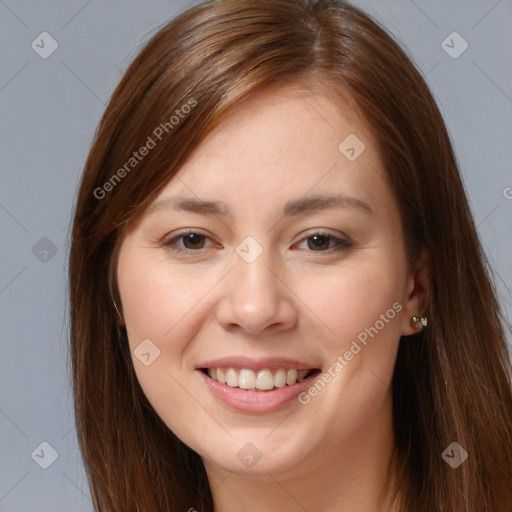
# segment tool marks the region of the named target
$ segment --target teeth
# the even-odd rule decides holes
[[[250,370],[246,369],[241,369],[238,379],[238,386],[243,389],[254,389],[256,385],[256,378],[254,372]],[[258,382],[259,384],[259,379]]]
[[[275,387],[279,387],[278,388],[282,387],[286,385],[286,376],[287,374],[286,370],[282,369],[278,369],[275,374],[274,377],[274,381]]]
[[[256,372],[250,369],[241,369],[238,371],[232,368],[225,369],[219,368],[208,368],[208,374],[212,379],[229,386],[247,390],[257,389],[263,391],[271,390],[275,387],[280,388],[286,385],[290,386],[305,379],[310,370],[282,369],[277,369],[274,374],[270,369],[262,369]]]
[[[270,390],[274,388],[274,378],[272,372],[268,369],[265,369],[258,371],[256,382],[256,389],[265,390]],[[253,373],[255,373],[250,370],[247,370]]]
[[[226,380],[224,372],[223,373],[222,369],[218,368],[216,371],[217,379],[219,383],[224,384],[226,383]],[[214,378],[216,377],[211,377]]]
[[[295,383],[297,380],[297,370],[293,369],[289,369],[287,373],[286,382],[287,385],[291,385]]]
[[[238,387],[239,381],[238,375],[234,369],[230,368],[227,370],[226,377],[226,384],[231,387]]]
[[[297,372],[297,378],[298,382],[301,382],[306,376],[308,372],[308,370],[301,370]]]

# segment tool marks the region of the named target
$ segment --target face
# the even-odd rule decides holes
[[[341,456],[355,457],[358,447],[371,446],[374,441],[392,443],[390,385],[400,336],[416,333],[409,325],[410,317],[423,311],[415,271],[408,273],[399,210],[386,180],[376,144],[365,124],[337,97],[285,87],[257,93],[234,110],[213,130],[158,196],[141,220],[126,233],[120,248],[117,275],[123,313],[136,375],[146,396],[165,424],[185,443],[200,455],[206,464],[242,474],[304,474]]]

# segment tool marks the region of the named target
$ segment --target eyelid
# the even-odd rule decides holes
[[[300,235],[298,241],[302,241],[308,238],[316,235],[319,236],[328,236],[334,239],[340,239],[345,238],[348,242],[350,239],[346,234],[342,232],[334,233],[327,228],[313,228],[308,230]]]

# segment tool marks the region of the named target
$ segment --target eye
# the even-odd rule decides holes
[[[169,239],[161,244],[165,247],[178,252],[194,252],[205,248],[205,240],[212,240],[209,236],[197,230],[188,230]],[[182,246],[176,244],[181,241],[184,242]]]
[[[353,246],[353,243],[348,239],[341,239],[336,237],[329,233],[323,232],[315,232],[306,237],[301,240],[301,243],[306,242],[308,249],[314,252],[329,252],[345,250]]]
[[[179,233],[161,244],[173,251],[180,252],[196,252],[211,246],[205,244],[207,240],[212,240],[211,237],[198,230],[189,229],[185,232]],[[314,232],[301,240],[299,245],[306,242],[307,246],[307,250],[314,252],[331,252],[345,250],[353,246],[353,243],[348,239],[341,239],[336,237],[329,233],[323,232]],[[182,245],[178,244],[182,241]]]

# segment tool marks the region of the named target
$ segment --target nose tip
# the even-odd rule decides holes
[[[232,331],[238,329],[252,336],[258,336],[266,330],[278,331],[292,327],[297,319],[296,312],[287,289],[279,280],[263,258],[259,258],[258,260],[250,264],[240,259],[233,270],[232,275],[226,281],[222,299],[217,310],[217,320],[227,330]]]

